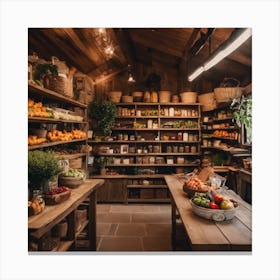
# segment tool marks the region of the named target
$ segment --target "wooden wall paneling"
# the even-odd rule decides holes
[[[127,180],[125,179],[106,179],[104,184],[102,188],[100,188],[97,192],[97,201],[100,202],[126,202],[127,192],[126,186],[127,184]]]

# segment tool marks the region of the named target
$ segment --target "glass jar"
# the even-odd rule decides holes
[[[180,154],[181,153],[184,153],[184,146],[182,145],[180,145],[178,150]]]
[[[178,146],[174,145],[173,148],[173,153],[178,153]]]
[[[185,131],[183,134],[183,141],[186,141],[187,142],[189,138],[188,135],[187,131],[186,133]]]
[[[183,133],[182,132],[178,132],[177,137],[178,140],[181,141],[183,140]]]
[[[166,148],[167,153],[172,153],[172,146],[167,146],[167,150]]]
[[[173,117],[174,115],[174,109],[175,108],[171,107],[169,109],[169,117]]]
[[[197,151],[196,146],[192,145],[194,146],[191,146],[191,153],[196,153]]]
[[[37,199],[42,209],[45,207],[45,203],[42,192],[41,190],[35,189],[37,190],[33,190],[32,194],[32,198],[35,199]]]

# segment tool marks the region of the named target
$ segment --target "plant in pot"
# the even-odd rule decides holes
[[[50,63],[47,63],[43,64],[38,64],[35,69],[34,73],[34,77],[33,77],[36,84],[43,87],[44,82],[44,78],[49,74],[58,75],[58,69],[57,65],[55,65]]]
[[[117,108],[115,104],[109,101],[105,100],[101,101],[93,101],[89,104],[88,108],[89,110],[89,114],[90,118],[95,119],[97,124],[97,128],[106,135],[110,135],[112,126],[113,126],[117,112]]]
[[[95,163],[99,169],[100,171],[100,175],[106,175],[106,165],[113,163],[113,158],[111,157],[101,156],[99,156],[95,158]]]
[[[29,190],[31,191],[40,189],[44,193],[48,192],[49,185],[49,181],[53,179],[57,175],[62,171],[58,164],[58,158],[51,152],[46,152],[38,150],[33,151],[28,151],[28,180]]]
[[[231,104],[231,108],[233,109],[233,115],[236,122],[238,126],[242,127],[244,124],[244,126],[246,130],[246,134],[247,142],[250,143],[252,142],[252,99],[244,96],[239,97],[241,98],[233,99],[233,100]]]

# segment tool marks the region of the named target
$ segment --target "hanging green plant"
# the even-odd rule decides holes
[[[35,69],[33,77],[35,82],[40,85],[42,85],[44,78],[47,74],[59,75],[58,74],[58,69],[57,65],[55,65],[50,63],[46,63],[44,64],[38,64]]]
[[[101,131],[106,135],[108,135],[111,133],[111,129],[115,121],[115,119],[117,112],[117,108],[115,104],[109,101],[105,100],[101,101],[93,101],[89,104],[88,108],[89,112],[89,117],[96,120],[97,124],[97,128]]]
[[[247,140],[250,144],[251,143],[252,137],[251,132],[252,134],[252,98],[246,98],[245,96],[241,96],[241,97],[237,99],[233,99],[232,103],[231,104],[231,108],[233,111],[233,115],[236,122],[238,126],[242,127],[242,125],[244,125],[246,129],[247,135]]]

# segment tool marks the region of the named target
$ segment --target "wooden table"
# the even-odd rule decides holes
[[[38,240],[38,251],[42,250],[40,239],[57,224],[65,218],[68,217],[68,230],[67,239],[60,243],[56,251],[65,251],[71,247],[75,242],[78,234],[75,231],[75,211],[80,204],[89,198],[89,217],[82,227],[83,229],[88,223],[89,227],[88,233],[89,235],[89,250],[94,251],[96,250],[96,190],[104,184],[104,180],[100,179],[88,179],[76,189],[72,189],[70,198],[66,201],[56,205],[46,206],[42,213],[32,216],[28,218],[28,224],[29,240]]]
[[[171,194],[172,212],[172,241],[173,249],[176,250],[176,212],[177,210],[183,224],[191,250],[196,251],[252,251],[252,212],[251,205],[242,200],[237,194],[230,190],[223,190],[222,194],[234,199],[239,202],[239,208],[236,213],[236,215],[232,220],[221,222],[216,222],[202,218],[194,214],[188,197],[182,188],[183,183],[174,175],[166,175],[165,179]]]

